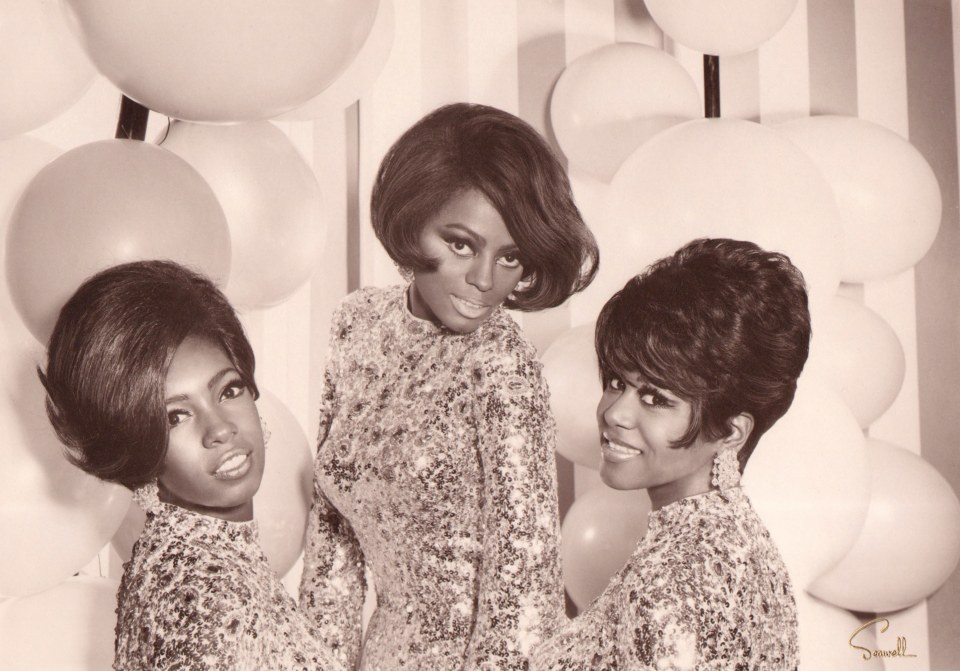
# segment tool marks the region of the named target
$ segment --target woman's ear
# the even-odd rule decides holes
[[[744,412],[730,418],[728,422],[728,434],[717,442],[719,448],[733,449],[738,452],[744,445],[747,441],[752,432],[754,425],[754,419],[751,414]]]

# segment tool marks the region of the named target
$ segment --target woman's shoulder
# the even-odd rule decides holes
[[[387,310],[390,306],[400,303],[404,288],[399,285],[385,287],[364,287],[347,294],[339,303],[334,311],[333,322],[352,322],[358,320],[378,320]]]
[[[499,308],[475,333],[475,340],[474,345],[471,349],[475,358],[481,359],[493,355],[503,355],[514,359],[526,361],[537,361],[537,352],[534,346],[526,337],[518,324],[507,311]]]

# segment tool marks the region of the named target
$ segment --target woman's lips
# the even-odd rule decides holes
[[[244,476],[250,470],[252,463],[249,452],[234,452],[227,455],[220,461],[214,474],[215,478],[226,480],[236,479]]]
[[[485,315],[489,308],[486,304],[480,303],[467,299],[462,298],[451,294],[451,301],[458,313],[469,319],[477,319]]]

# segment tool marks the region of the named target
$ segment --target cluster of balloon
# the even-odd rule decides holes
[[[261,388],[257,405],[265,426],[266,464],[260,488],[254,498],[254,514],[258,524],[261,546],[271,566],[278,575],[283,576],[290,570],[301,553],[309,508],[312,502],[312,455],[308,440],[297,419],[276,395]],[[135,503],[126,508],[125,516],[110,540],[111,545],[123,561],[127,561],[145,523],[145,514]]]
[[[39,127],[56,117],[78,100],[94,81],[95,70],[78,43],[73,37],[57,2],[30,0],[6,0],[2,5],[2,20],[0,24],[0,141]]]
[[[224,291],[238,309],[266,307],[283,301],[310,277],[321,249],[324,233],[322,200],[319,186],[313,172],[284,132],[268,121],[223,125],[202,124],[174,121],[162,140],[161,146],[188,162],[209,184],[225,214],[232,248],[230,275]]]
[[[143,5],[116,0],[92,3],[81,0],[65,0],[72,26],[96,68],[127,96],[150,109],[173,118],[199,122],[235,122],[272,118],[297,106],[318,94],[344,71],[360,49],[370,31],[378,6],[378,0],[286,0],[267,4],[253,0],[219,0],[201,3],[179,0]]]
[[[114,657],[114,636],[117,581],[105,578],[78,576],[69,578],[52,588],[39,594],[10,599],[0,603],[0,647],[3,651],[4,670],[9,671],[31,671],[37,669],[111,669]]]
[[[579,313],[587,322],[626,280],[696,236],[748,239],[789,255],[807,280],[814,328],[810,359],[789,412],[763,437],[744,474],[744,486],[782,551],[795,586],[800,613],[801,655],[810,668],[838,668],[848,663],[850,648],[824,645],[840,630],[853,633],[862,623],[851,611],[884,612],[916,604],[940,586],[960,562],[960,503],[947,481],[924,459],[902,448],[865,437],[863,431],[892,405],[903,383],[907,363],[896,332],[874,311],[837,293],[841,282],[856,283],[891,276],[915,265],[937,236],[942,205],[936,176],[921,154],[898,134],[861,119],[833,116],[800,119],[772,128],[734,118],[676,121],[651,132],[664,107],[619,90],[680,85],[671,66],[661,59],[661,71],[640,45],[611,45],[576,60],[560,78],[550,105],[556,137],[573,168],[609,183],[598,198],[607,204],[592,225],[604,262],[594,284],[576,299]],[[650,15],[672,39],[704,54],[731,55],[755,49],[780,29],[796,8],[796,0],[742,0],[720,6],[707,0],[646,0]],[[600,395],[590,322],[561,334],[542,356],[558,426],[558,452],[581,468],[598,466],[594,407]],[[604,489],[586,489],[572,504],[562,543],[568,592],[580,608],[602,588],[612,568],[586,569],[578,563],[592,539],[609,530],[611,500],[598,504]],[[616,68],[656,71],[642,87],[622,85],[633,73],[615,72]],[[614,551],[614,564],[626,559],[625,546]],[[872,633],[860,634],[868,648]],[[646,127],[635,117],[650,115]]]

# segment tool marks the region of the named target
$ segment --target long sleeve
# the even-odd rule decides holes
[[[359,657],[361,642],[361,619],[366,586],[363,554],[349,522],[344,519],[324,494],[315,477],[313,501],[309,515],[304,550],[304,563],[299,592],[300,607],[318,628],[322,640],[346,668],[355,668]],[[342,311],[338,310],[334,315],[331,329],[320,412],[319,449],[323,449],[338,403],[339,353],[349,330]],[[318,457],[316,468],[322,467]]]
[[[476,622],[468,650],[465,669],[525,669],[532,648],[553,632],[563,615],[562,580],[559,559],[559,532],[555,456],[555,424],[549,408],[548,392],[531,347],[516,337],[497,343],[495,352],[484,352],[485,361],[479,363],[474,377],[479,383],[479,447],[483,473],[483,552]]]

